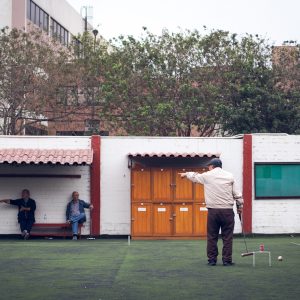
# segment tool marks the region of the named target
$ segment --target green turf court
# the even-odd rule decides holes
[[[132,241],[129,247],[126,240],[112,240],[108,239],[75,241],[67,240],[0,240],[0,299],[54,299],[58,300],[65,299],[143,299],[287,299],[300,299],[300,237],[271,237],[261,236],[247,239],[249,250],[258,250],[260,244],[264,243],[265,249],[272,252],[272,267],[268,266],[267,256],[257,256],[257,266],[252,268],[252,257],[241,258],[240,253],[245,252],[245,246],[242,238],[235,238],[234,245],[234,260],[237,266],[231,267],[224,267],[220,264],[215,267],[207,267],[205,253],[206,241]],[[276,261],[279,255],[283,256],[283,262]]]

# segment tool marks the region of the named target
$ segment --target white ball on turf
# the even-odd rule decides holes
[[[278,261],[282,261],[283,259],[283,257],[282,256],[278,256]]]

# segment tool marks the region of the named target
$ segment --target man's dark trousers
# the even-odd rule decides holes
[[[222,258],[223,262],[232,262],[232,245],[233,241],[234,219],[234,214],[233,209],[216,209],[208,208],[207,233],[207,251],[208,261],[217,261],[218,249],[217,245],[219,232],[221,227],[221,232],[223,243]]]
[[[34,223],[34,221],[32,219],[22,218],[19,220],[21,232],[25,231],[26,229],[29,234],[31,230]]]

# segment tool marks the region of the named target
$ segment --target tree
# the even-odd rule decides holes
[[[38,30],[33,30],[27,33],[22,30],[3,28],[0,33],[0,117],[1,121],[0,130],[2,134],[12,135],[15,134],[23,134],[25,128],[32,126],[36,129],[43,128],[44,122],[61,120],[71,113],[64,110],[64,103],[61,101],[64,97],[64,87],[68,86],[76,80],[76,74],[70,64],[71,56],[70,52],[64,47],[44,35]]]
[[[110,43],[94,38],[88,31],[75,39],[68,48],[61,46],[38,31],[26,33],[14,29],[10,31],[3,29],[0,34],[0,129],[3,134],[21,134],[29,126],[40,129],[44,122],[56,123],[62,121],[66,122],[87,121],[90,127],[89,133],[99,133],[99,121],[102,129],[112,129],[117,134],[171,136],[189,136],[196,133],[200,136],[229,135],[250,132],[275,132],[298,133],[300,128],[299,120],[300,70],[297,55],[278,55],[278,63],[274,63],[274,53],[267,41],[257,36],[247,35],[241,37],[222,30],[213,30],[202,35],[197,31],[184,31],[177,33],[171,33],[166,30],[159,36],[152,34],[145,29],[143,35],[138,39],[131,36],[116,38]]]
[[[71,65],[77,75],[76,80],[76,86],[81,104],[85,104],[85,107],[81,108],[81,115],[88,124],[90,129],[85,134],[99,134],[99,124],[100,120],[99,116],[103,101],[102,83],[104,79],[105,65],[109,51],[109,44],[101,37],[97,40],[95,35],[94,37],[88,32],[85,33],[76,37],[71,45],[69,49],[72,54],[72,58],[70,62]],[[105,124],[100,124],[101,129],[105,129]]]
[[[224,101],[219,103],[218,107],[222,128],[223,134],[229,135],[242,133],[273,132],[297,133],[300,127],[299,118],[299,96],[296,95],[296,90],[289,88],[282,88],[288,86],[284,83],[289,82],[282,69],[282,66],[287,64],[274,65],[274,61],[273,48],[265,40],[256,36],[248,35],[242,38],[240,42],[236,44],[228,73],[225,73],[226,78],[224,82],[225,87],[223,91]],[[293,76],[294,80],[300,77],[293,72]],[[285,74],[292,75],[291,68]]]
[[[276,73],[272,67],[272,48],[266,41],[258,36],[248,35],[240,37],[225,31],[214,30],[202,36],[198,31],[188,31],[177,33],[171,33],[166,30],[161,36],[156,36],[145,30],[144,34],[139,40],[131,36],[126,37],[122,36],[114,40],[114,49],[107,58],[103,75],[105,79],[102,84],[104,99],[102,114],[102,118],[109,122],[114,129],[123,128],[127,134],[140,135],[160,135],[167,136],[172,135],[187,136],[191,135],[192,130],[198,132],[198,136],[209,136],[217,134],[229,135],[247,132],[283,132],[294,133],[299,123],[299,106],[294,105],[297,99],[288,95],[278,88],[276,81]],[[287,126],[288,120],[292,120],[293,126]]]
[[[206,63],[206,58],[202,55],[204,44],[198,31],[177,33],[164,32],[161,36],[156,36],[145,30],[144,36],[139,40],[130,36],[115,39],[115,47],[108,58],[104,81],[102,87],[105,97],[105,101],[102,113],[102,117],[109,121],[113,128],[123,128],[127,134],[154,135],[162,135],[166,136],[175,135],[186,136],[190,135],[193,127],[203,136],[213,134],[218,124],[218,120],[214,118],[215,112],[213,104],[219,93],[219,86],[214,83],[214,72]]]

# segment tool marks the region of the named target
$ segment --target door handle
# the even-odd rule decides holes
[[[172,219],[174,218],[169,218],[170,221],[174,220]]]
[[[133,219],[132,217],[131,221],[135,221],[134,217]]]

